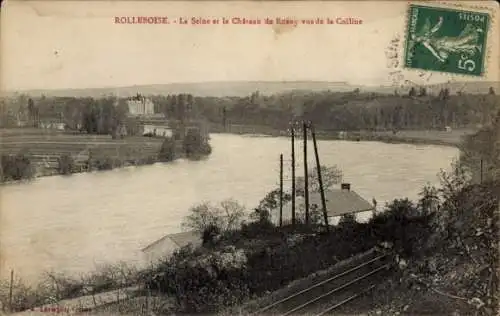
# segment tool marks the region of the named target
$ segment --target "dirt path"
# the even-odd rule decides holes
[[[34,308],[35,309],[27,311],[11,314],[16,316],[39,315],[57,314],[60,315],[75,315],[79,313],[93,309],[97,307],[119,302],[132,296],[138,291],[138,287],[129,287],[126,288],[100,293],[94,295],[89,295],[60,301],[56,304],[49,304]]]

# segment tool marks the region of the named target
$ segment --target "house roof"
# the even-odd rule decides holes
[[[358,194],[351,190],[332,189],[325,192],[325,198],[326,202],[327,212],[329,216],[340,216],[345,214],[362,212],[366,211],[370,211],[374,209],[373,205],[364,199]],[[309,202],[311,205],[316,204],[320,208],[322,207],[321,196],[319,193],[310,193]]]
[[[142,249],[143,252],[150,250],[156,246],[168,240],[170,240],[179,247],[183,247],[189,245],[187,244],[192,244],[196,246],[201,244],[202,242],[200,233],[193,231],[189,231],[183,232],[173,234],[169,234],[165,236],[154,242]]]

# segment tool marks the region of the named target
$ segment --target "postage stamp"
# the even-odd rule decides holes
[[[486,42],[491,18],[488,13],[412,4],[410,3],[408,13],[408,22],[406,30],[406,40],[404,54],[404,67],[409,68],[474,76],[483,76],[485,71],[486,55]]]

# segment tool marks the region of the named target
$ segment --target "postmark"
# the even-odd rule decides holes
[[[488,33],[491,22],[491,17],[488,13],[471,10],[438,7],[416,4],[410,4],[408,10],[408,21],[406,29],[406,40],[404,50],[404,59],[403,64],[405,68],[440,72],[480,77],[485,75],[487,56],[487,43]]]

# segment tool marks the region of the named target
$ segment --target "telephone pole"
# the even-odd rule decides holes
[[[292,182],[292,193],[291,191],[292,199],[292,225],[295,225],[296,220],[295,215],[295,197],[296,193],[295,180],[295,136],[294,127],[292,123],[291,132],[291,152]]]
[[[280,205],[279,216],[279,225],[280,227],[282,226],[282,222],[283,204],[283,154],[280,154],[280,202],[279,207]]]
[[[309,201],[308,180],[308,173],[307,152],[307,131],[308,127],[306,122],[304,120],[303,125],[303,141],[304,169],[304,188],[305,210],[305,221],[306,225],[309,224],[310,217],[309,210]]]
[[[226,132],[226,107],[223,107],[222,112],[222,121],[224,132]]]
[[[326,199],[325,198],[323,185],[321,173],[321,167],[319,157],[316,140],[314,127],[312,125],[310,126],[313,140],[315,155],[317,168],[318,178],[320,189],[321,198],[323,211],[324,219],[325,224],[327,232],[329,232],[328,213],[327,215]]]
[[[481,157],[480,162],[480,182],[482,185],[483,181],[483,160]]]

